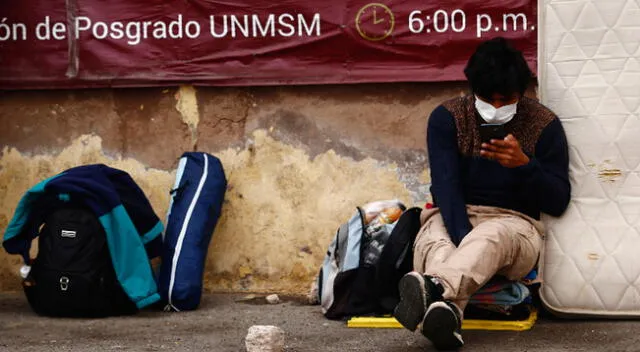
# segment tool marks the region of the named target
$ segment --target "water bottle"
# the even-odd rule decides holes
[[[365,233],[371,238],[376,232],[380,231],[385,224],[390,224],[396,221],[400,217],[402,210],[398,207],[389,207],[380,212],[378,216],[377,216],[367,225],[365,229]]]
[[[374,265],[378,260],[381,254],[384,245],[379,242],[375,239],[373,239],[367,246],[365,250],[365,252],[364,261],[365,265]]]

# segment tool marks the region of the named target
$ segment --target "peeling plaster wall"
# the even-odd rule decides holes
[[[145,192],[158,215],[165,217],[178,158],[183,151],[197,150],[212,153],[222,160],[229,183],[222,214],[209,249],[204,286],[208,291],[273,291],[289,293],[305,293],[339,224],[348,218],[356,206],[373,200],[397,198],[409,205],[423,205],[429,198],[429,182],[425,145],[426,120],[429,112],[444,100],[463,93],[464,85],[442,83],[335,86],[240,88],[200,88],[194,87],[69,91],[30,91],[0,92],[0,232],[4,231],[22,194],[40,180],[79,164],[102,163],[128,171]],[[20,258],[0,252],[0,290],[18,290]]]

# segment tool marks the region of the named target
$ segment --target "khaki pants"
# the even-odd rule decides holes
[[[460,309],[464,310],[470,296],[474,293],[496,274],[504,276],[511,280],[521,279],[529,273],[536,264],[539,256],[544,230],[542,223],[518,212],[495,207],[467,205],[468,216],[473,229],[466,235],[457,248],[451,241],[438,209],[424,210],[421,215],[422,227],[417,236],[414,246],[414,270],[438,278],[444,288],[443,297],[456,303]]]

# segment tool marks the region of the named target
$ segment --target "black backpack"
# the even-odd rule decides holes
[[[371,239],[365,234],[364,217],[363,211],[359,208],[352,218],[338,229],[336,236],[328,249],[324,262],[317,279],[318,299],[325,316],[330,319],[341,319],[359,315],[379,315],[392,313],[399,300],[398,284],[403,275],[411,271],[413,267],[413,246],[416,236],[420,229],[420,208],[414,207],[404,211],[395,224],[389,235],[384,242],[380,253],[373,262],[365,259],[369,251]]]
[[[413,270],[413,246],[417,235],[421,227],[420,216],[423,209],[414,207],[406,210],[398,220],[389,239],[385,245],[376,268],[375,283],[375,294],[382,313],[392,313],[394,308],[399,302],[399,282],[402,277]]]
[[[116,277],[107,243],[105,232],[97,217],[91,211],[79,206],[67,206],[53,210],[45,219],[45,223],[39,227],[38,253],[32,264],[31,272],[23,282],[23,287],[30,306],[38,314],[48,316],[83,317],[101,317],[134,313],[138,310],[135,305],[126,295]]]

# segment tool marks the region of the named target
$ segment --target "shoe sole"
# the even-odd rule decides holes
[[[441,350],[453,350],[461,348],[464,344],[461,334],[456,331],[459,326],[458,318],[452,309],[443,302],[437,302],[430,306],[424,318],[421,331],[424,336],[431,341],[436,349]]]
[[[426,310],[428,300],[423,278],[418,274],[411,273],[402,277],[399,283],[400,302],[399,302],[394,311],[394,316],[398,322],[411,331],[415,331],[418,325],[424,317]]]

